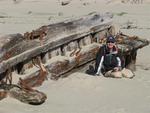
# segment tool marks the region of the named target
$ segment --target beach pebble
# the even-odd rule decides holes
[[[67,5],[70,3],[70,0],[65,0],[67,1],[62,1],[61,4],[62,6]]]

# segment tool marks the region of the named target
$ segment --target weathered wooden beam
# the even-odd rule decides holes
[[[97,52],[99,49],[99,48],[101,45],[97,43],[94,43],[90,44],[86,46],[82,49],[81,50],[78,54],[74,54],[72,57],[64,56],[59,56],[61,55],[52,58],[48,60],[46,64],[45,65],[45,66],[47,69],[49,73],[49,74],[53,80],[54,79],[60,77],[61,75],[66,73],[77,67],[86,63],[95,59]],[[33,86],[34,82],[37,80],[40,70],[37,68],[33,69],[31,70],[33,71],[28,71],[26,74],[26,78],[25,76],[24,80],[29,86]]]
[[[2,91],[0,91],[0,100],[7,97],[8,94],[9,96],[22,102],[25,103],[33,105],[39,105],[43,103],[44,103],[47,98],[47,96],[42,92],[35,90],[24,89],[18,85],[10,84],[12,85],[6,84],[1,84],[0,86],[0,90],[4,90]]]
[[[117,37],[116,35],[116,38],[118,45],[120,53],[128,54],[128,53],[132,51],[136,51],[141,48],[145,46],[149,45],[150,42],[148,40],[140,38],[137,36],[131,36],[125,35],[121,33],[121,35],[120,33]]]

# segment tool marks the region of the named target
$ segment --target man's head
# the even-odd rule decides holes
[[[109,48],[113,48],[113,46],[114,46],[116,41],[114,37],[113,36],[109,36],[109,38],[108,36],[106,42]]]

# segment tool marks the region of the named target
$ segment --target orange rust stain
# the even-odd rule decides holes
[[[0,100],[7,97],[7,91],[0,91]]]
[[[47,71],[43,63],[42,62],[40,57],[38,57],[32,60],[34,60],[33,63],[35,64],[31,64],[31,66],[35,65],[39,66],[37,67],[40,68],[40,72],[39,72],[38,76],[26,77],[28,78],[22,79],[20,78],[19,84],[23,87],[28,88],[34,87],[37,86],[41,86],[45,79],[47,79],[48,72]]]

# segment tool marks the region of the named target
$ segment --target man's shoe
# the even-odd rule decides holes
[[[95,76],[101,76],[103,74],[99,73],[101,74],[96,73]]]

